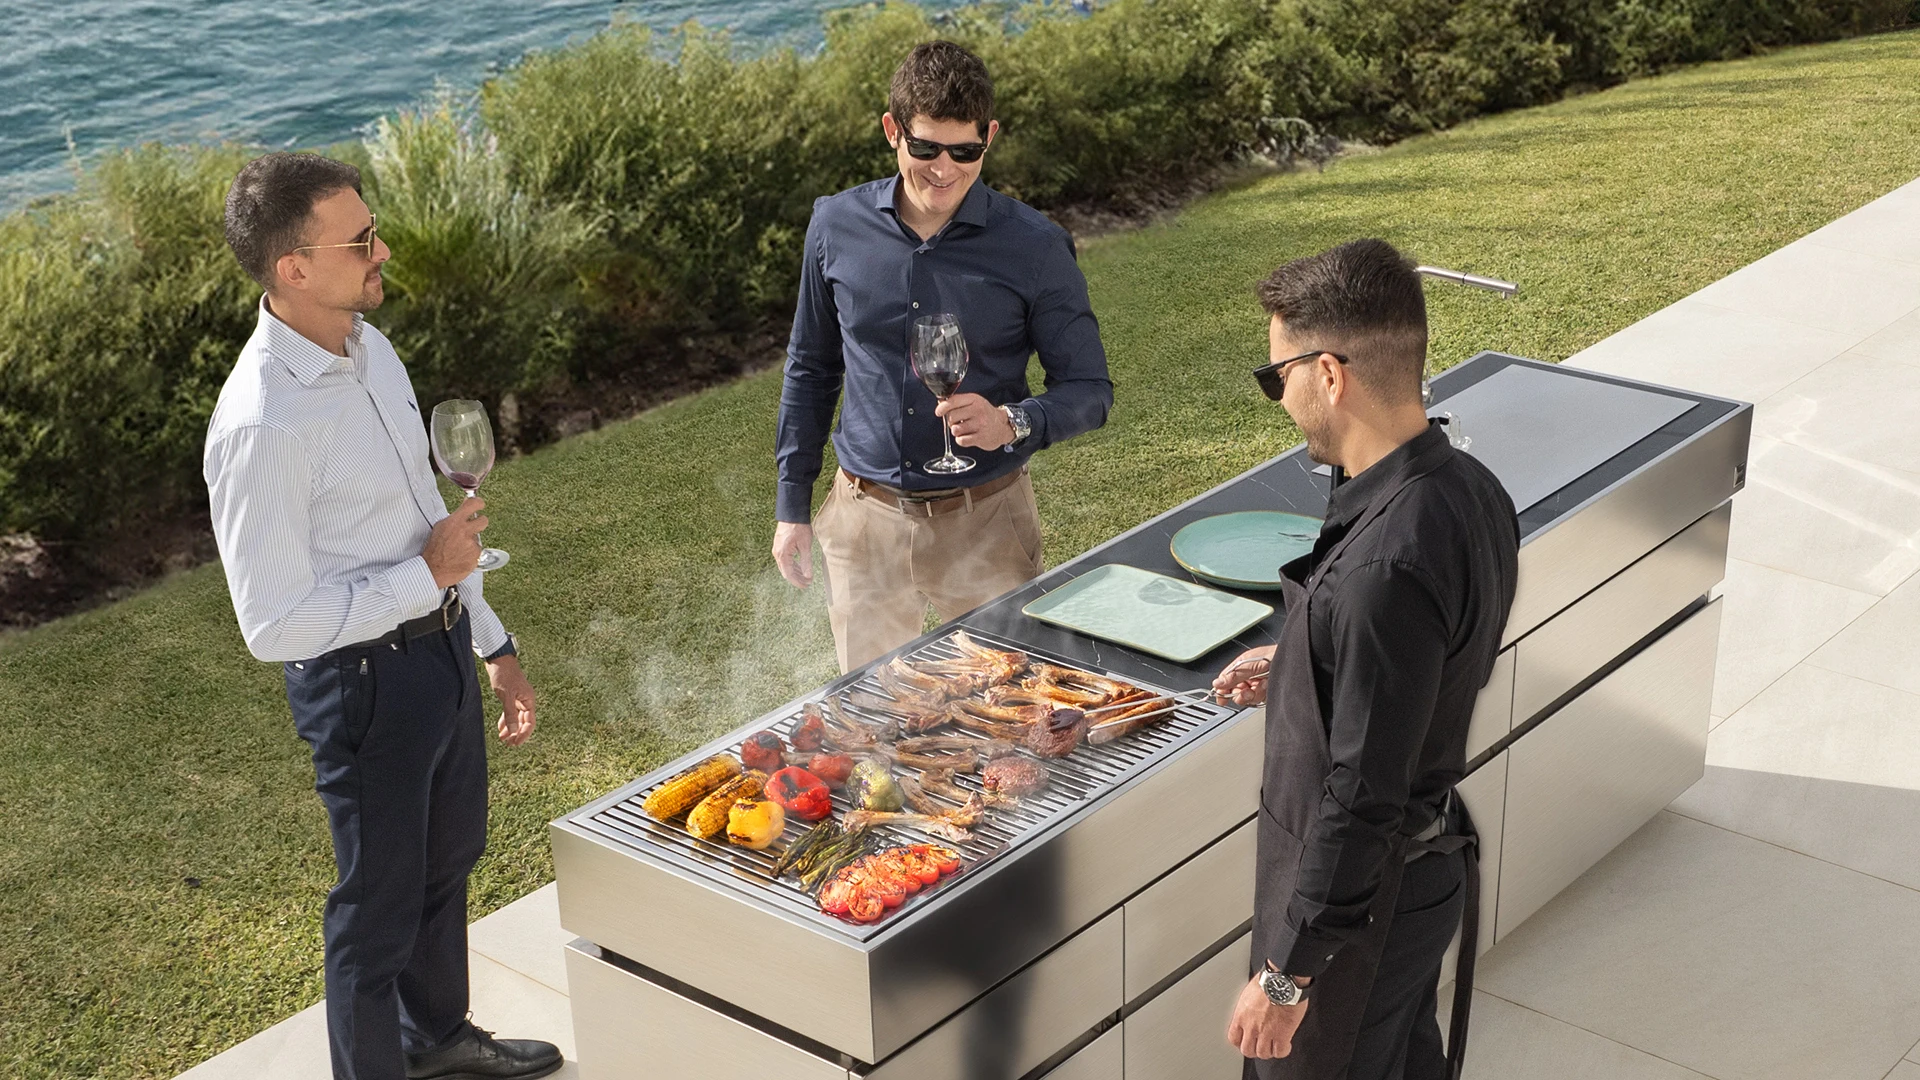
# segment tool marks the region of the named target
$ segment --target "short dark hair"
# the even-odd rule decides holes
[[[342,190],[361,192],[361,175],[356,166],[310,153],[274,152],[248,162],[236,176],[226,196],[224,214],[225,238],[244,271],[264,288],[272,289],[278,260],[302,245],[315,203]]]
[[[917,115],[933,120],[973,121],[984,140],[993,114],[993,86],[985,66],[978,56],[956,43],[935,40],[916,46],[892,75],[887,109],[904,132]]]
[[[1382,400],[1392,402],[1418,399],[1425,363],[1428,329],[1422,284],[1414,263],[1382,239],[1360,239],[1282,265],[1256,287],[1258,298],[1269,315],[1280,317],[1290,337],[1304,348],[1317,347],[1346,354],[1357,378]]]

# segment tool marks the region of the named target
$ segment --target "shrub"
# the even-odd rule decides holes
[[[368,144],[367,196],[393,254],[386,268],[387,300],[375,318],[407,363],[418,394],[431,398],[460,395],[497,401],[502,394],[564,383],[573,351],[574,333],[588,314],[588,296],[608,257],[597,219],[566,202],[544,203],[510,183],[506,159],[491,136],[478,133],[472,114],[444,91],[425,107],[381,120]]]
[[[150,146],[109,156],[80,191],[0,219],[0,529],[30,531],[52,541],[83,541],[138,528],[143,521],[205,502],[198,467],[206,420],[238,346],[251,333],[257,291],[226,250],[220,220],[226,183],[249,155],[235,148],[175,149]]]
[[[526,57],[465,103],[444,92],[381,123],[368,141],[329,151],[361,164],[390,246],[389,303],[376,318],[407,358],[421,394],[498,398],[616,372],[612,367],[662,353],[635,346],[682,329],[746,327],[787,310],[812,199],[893,171],[877,122],[892,69],[913,43],[946,36],[979,50],[995,74],[1004,135],[985,166],[987,181],[1044,209],[1087,203],[1129,203],[1179,190],[1224,165],[1289,144],[1304,127],[1367,140],[1390,139],[1671,66],[1909,24],[1920,15],[1912,0],[1144,0],[1110,0],[1089,18],[1054,0],[1020,5],[990,1],[938,16],[898,1],[829,14],[820,52],[741,53],[727,36],[691,28],[664,37],[622,20],[582,44]],[[248,150],[143,148],[108,157],[77,192],[0,218],[0,528],[86,543],[205,505],[197,470],[204,424],[221,382],[252,327],[257,293],[226,252],[219,230],[222,193]]]

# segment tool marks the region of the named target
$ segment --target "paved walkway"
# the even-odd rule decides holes
[[[1487,955],[1481,965],[1468,1076],[1482,1080],[1920,1080],[1920,572],[1920,181],[1915,181],[1569,359],[1569,364],[1758,403],[1747,490],[1736,501],[1706,778]],[[475,1020],[506,1035],[553,1039],[572,1059],[573,1043],[553,885],[475,923],[472,933]],[[322,1015],[317,1005],[183,1075],[192,1080],[324,1080],[328,1075]]]

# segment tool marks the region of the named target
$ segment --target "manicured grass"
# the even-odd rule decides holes
[[[1050,561],[1059,561],[1291,445],[1296,435],[1247,377],[1266,347],[1251,284],[1278,262],[1360,235],[1383,235],[1425,261],[1509,278],[1524,288],[1514,302],[1435,284],[1430,290],[1437,363],[1446,366],[1488,347],[1556,361],[1920,174],[1920,34],[1905,33],[1709,67],[1466,126],[1307,174],[1266,178],[1206,201],[1158,227],[1087,243],[1083,256],[1111,355],[1119,403],[1107,429],[1046,453],[1036,464]],[[0,641],[0,1020],[0,1074],[24,1077],[169,1077],[320,997],[319,907],[334,869],[304,747],[292,733],[277,670],[245,655],[217,567],[205,567],[104,609]],[[545,822],[834,673],[822,598],[788,590],[769,568],[772,429],[779,377],[769,372],[503,465],[488,483],[492,541],[515,555],[488,591],[524,643],[527,666],[542,695],[542,729],[529,746],[493,755],[491,846],[473,880],[476,917],[550,878]]]

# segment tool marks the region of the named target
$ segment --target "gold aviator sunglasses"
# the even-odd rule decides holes
[[[372,262],[372,254],[377,236],[377,226],[372,220],[375,216],[370,214],[370,223],[364,232],[363,238],[347,243],[319,245],[307,245],[295,248],[289,253],[311,250],[350,248],[364,248],[362,258]]]

